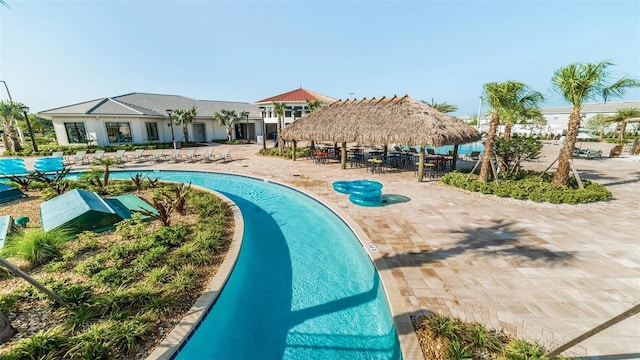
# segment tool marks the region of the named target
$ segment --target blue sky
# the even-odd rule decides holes
[[[13,99],[29,106],[35,112],[98,98],[137,92],[175,94],[199,99],[253,102],[300,87],[336,98],[393,96],[407,94],[418,99],[459,105],[458,115],[476,115],[483,83],[518,80],[548,96],[545,106],[567,105],[552,90],[550,80],[555,70],[573,62],[611,61],[613,75],[640,78],[640,1],[628,1],[319,1],[40,1],[6,0],[11,9],[0,8],[0,79],[7,83]],[[635,89],[619,100],[640,100],[640,89]],[[6,92],[0,86],[0,98],[6,99]]]

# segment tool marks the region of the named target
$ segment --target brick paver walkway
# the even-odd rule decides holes
[[[127,165],[141,169],[164,168],[208,170],[250,175],[290,184],[317,197],[335,209],[365,234],[361,240],[364,244],[373,243],[378,250],[377,254],[370,253],[379,269],[389,269],[395,284],[386,284],[390,299],[411,315],[421,315],[431,311],[483,323],[553,348],[640,303],[640,162],[627,159],[574,160],[582,176],[605,184],[614,193],[614,199],[607,203],[574,206],[530,203],[468,193],[448,187],[437,181],[416,182],[412,172],[369,174],[362,168],[339,169],[339,164],[318,165],[309,160],[292,161],[257,156],[260,145],[231,146],[232,161],[216,164],[174,163]],[[640,359],[640,315],[636,315],[578,345],[564,354],[574,356],[586,356],[590,359]],[[331,185],[334,180],[375,179],[383,184],[383,194],[407,200],[382,207],[367,208],[351,204],[346,195],[335,192]],[[539,163],[526,163],[527,167],[543,169],[550,164],[560,147],[546,146]],[[228,146],[216,146],[217,153]]]

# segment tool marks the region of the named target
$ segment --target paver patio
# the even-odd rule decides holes
[[[389,269],[395,284],[386,287],[391,302],[399,302],[408,315],[421,315],[430,311],[455,316],[468,321],[477,321],[553,348],[630,308],[640,302],[640,162],[627,159],[575,160],[576,166],[583,177],[603,183],[615,196],[611,202],[587,205],[565,205],[537,204],[470,193],[446,186],[437,181],[416,182],[412,172],[369,174],[362,168],[339,169],[339,164],[318,165],[309,160],[293,161],[256,155],[261,145],[216,146],[217,153],[230,146],[233,160],[225,163],[195,163],[129,164],[128,169],[174,169],[219,171],[254,176],[292,185],[324,201],[366,234],[360,241],[374,244],[379,253],[374,254],[366,247],[379,269]],[[640,315],[636,315],[602,332],[563,354],[590,359],[640,359]],[[331,185],[334,180],[375,179],[383,184],[383,194],[403,195],[411,200],[382,207],[360,207],[349,202],[348,196],[334,191]],[[560,149],[549,145],[544,148],[540,161],[525,164],[528,168],[545,169]]]

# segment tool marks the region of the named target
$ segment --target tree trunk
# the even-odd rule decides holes
[[[15,335],[17,331],[12,327],[7,317],[0,311],[0,344],[3,344],[9,340]]]
[[[2,139],[5,150],[10,150],[11,148],[11,144],[8,137],[6,132],[3,132],[2,135]]]
[[[508,123],[506,125],[505,123],[505,128],[504,139],[506,140],[510,140],[511,136],[512,129],[512,125]]]
[[[625,120],[624,119],[621,123],[620,131],[619,136],[619,143],[623,143],[624,141],[624,134],[626,130],[627,121]]]
[[[341,145],[341,169],[346,169],[347,151],[346,142],[342,142]]]
[[[297,142],[296,140],[295,140],[293,140],[292,143],[292,160],[295,161],[296,161]]]
[[[185,141],[186,145],[189,146],[189,140],[188,129],[185,125],[183,128],[183,134]]]
[[[489,173],[491,170],[491,159],[493,156],[493,145],[495,141],[497,128],[499,121],[499,117],[497,114],[493,114],[491,119],[486,141],[484,145],[484,152],[481,169],[479,177],[479,182],[487,182],[488,180]]]
[[[279,152],[281,155],[284,151],[284,142],[282,138],[281,137],[283,119],[279,117],[278,119],[277,136],[277,140]]]
[[[555,184],[567,186],[568,182],[570,169],[570,161],[572,157],[576,141],[581,118],[580,115],[581,106],[575,106],[572,111],[569,121],[567,133],[559,158],[557,169],[552,182]]]

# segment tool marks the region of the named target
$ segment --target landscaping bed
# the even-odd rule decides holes
[[[100,233],[84,232],[73,238],[55,235],[45,241],[35,242],[38,256],[30,258],[18,250],[24,246],[18,244],[24,236],[12,236],[7,240],[3,253],[12,264],[18,266],[59,295],[68,304],[61,306],[22,279],[0,271],[0,309],[18,332],[10,341],[0,346],[0,359],[40,358],[144,358],[180,320],[202,293],[224,259],[232,236],[233,218],[226,203],[209,193],[194,190],[182,185],[155,183],[156,188],[142,186],[136,194],[151,203],[159,205],[184,194],[184,209],[174,208],[168,216],[144,222],[139,215],[119,223],[115,229]],[[39,236],[39,206],[46,191],[30,189],[27,197],[3,204],[2,213],[14,216],[28,216],[31,220],[23,233]],[[123,190],[136,191],[132,181],[113,181],[105,192],[118,193]]]

